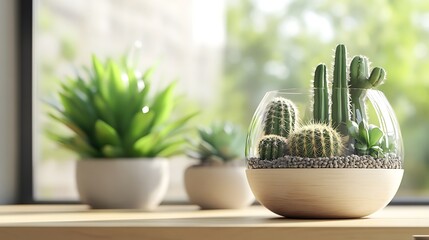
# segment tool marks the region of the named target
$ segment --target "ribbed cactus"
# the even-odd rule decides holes
[[[271,160],[279,158],[285,156],[287,153],[287,142],[286,138],[276,135],[265,135],[260,141],[258,146],[259,158],[262,159]]]
[[[313,84],[314,88],[313,114],[313,118],[315,122],[325,123],[329,123],[329,106],[327,77],[326,68],[326,64],[319,64],[315,71]]]
[[[295,156],[316,158],[317,157],[329,157],[338,156],[342,154],[344,150],[344,147],[341,136],[337,131],[328,125],[324,124],[309,124],[298,129],[292,133],[290,135],[288,139],[288,150],[291,155]]]
[[[265,118],[264,127],[264,135],[268,135],[272,134],[281,136],[287,138],[292,131],[297,127],[298,123],[298,113],[297,108],[293,102],[285,98],[281,97],[277,97],[272,100],[267,107]]]
[[[347,78],[346,71],[347,73],[347,54],[346,47],[341,44],[336,47],[335,56],[333,77],[332,100],[332,110],[331,108],[332,116],[332,125],[338,128],[340,132],[347,134],[346,122],[350,120],[349,99],[348,87]]]
[[[369,89],[374,88],[384,83],[386,73],[384,69],[379,67],[375,67],[370,74],[369,72],[370,68],[368,58],[364,56],[355,56],[351,62],[350,67],[350,86],[352,89],[350,93],[351,98],[352,114],[352,120],[359,123],[363,121],[368,121],[365,105],[366,94],[364,89]]]

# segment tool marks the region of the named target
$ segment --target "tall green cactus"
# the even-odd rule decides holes
[[[355,56],[351,62],[350,67],[350,86],[352,89],[350,92],[351,99],[352,113],[352,120],[358,123],[364,121],[368,121],[365,105],[366,93],[365,89],[369,89],[374,88],[384,83],[386,73],[384,69],[379,67],[375,67],[370,74],[369,72],[370,68],[368,58],[364,56]]]
[[[332,99],[332,110],[331,108],[332,116],[332,125],[340,130],[341,133],[347,133],[346,123],[350,120],[349,99],[348,87],[347,78],[347,54],[346,47],[341,44],[336,47],[333,78]]]
[[[344,150],[344,145],[342,141],[341,136],[337,131],[328,125],[324,124],[311,124],[302,127],[293,132],[290,136],[288,140],[288,149],[291,155],[295,156],[316,158],[317,157],[329,157],[338,156],[342,154]]]
[[[260,141],[258,146],[259,158],[262,159],[271,160],[279,158],[285,156],[287,153],[287,142],[286,138],[276,135],[265,135]]]
[[[297,108],[293,102],[285,98],[281,97],[276,97],[269,103],[265,118],[264,131],[264,135],[268,135],[272,134],[281,136],[287,138],[292,131],[297,127],[298,123],[298,112]]]
[[[326,68],[326,64],[319,64],[315,71],[313,85],[314,87],[313,92],[314,90],[313,113],[313,117],[314,121],[322,123],[329,123],[329,106],[327,77]]]

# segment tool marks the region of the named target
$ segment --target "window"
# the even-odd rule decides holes
[[[426,147],[429,133],[429,77],[429,50],[426,43],[429,36],[429,4],[423,0],[410,2],[402,1],[345,1],[323,0],[319,2],[295,0],[273,1],[254,0],[218,1],[186,0],[177,2],[140,0],[125,1],[101,0],[92,1],[42,0],[33,0],[34,8],[33,67],[33,167],[35,200],[76,200],[77,196],[74,184],[73,164],[77,157],[59,147],[44,134],[44,130],[53,126],[46,116],[46,107],[42,101],[53,97],[61,79],[74,74],[74,69],[89,63],[91,54],[116,57],[125,52],[135,51],[143,68],[160,61],[156,77],[162,84],[176,78],[180,79],[181,89],[197,107],[204,107],[200,122],[207,123],[215,117],[231,120],[247,126],[256,107],[265,92],[274,89],[307,87],[314,67],[320,62],[331,62],[327,55],[337,43],[347,44],[351,55],[361,53],[368,56],[375,65],[384,67],[388,74],[387,82],[381,87],[394,108],[401,125],[405,148],[405,175],[397,197],[423,197],[429,195],[429,148]],[[183,169],[193,162],[184,157],[179,157],[172,161],[172,185],[167,199],[182,201],[186,199],[181,182]]]

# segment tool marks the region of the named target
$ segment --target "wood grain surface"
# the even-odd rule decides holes
[[[21,205],[19,206],[0,206],[0,239],[11,240],[20,239],[77,239],[81,240],[98,239],[118,240],[127,239],[202,239],[206,240],[217,239],[280,239],[284,240],[291,239],[382,239],[412,239],[412,235],[429,235],[429,206],[411,206],[405,207],[391,206],[364,219],[338,220],[332,219],[286,219],[274,214],[259,205],[239,210],[200,210],[195,206],[162,206],[153,212],[143,212],[132,210],[92,210],[83,205]]]

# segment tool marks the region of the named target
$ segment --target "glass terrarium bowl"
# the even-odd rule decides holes
[[[323,94],[323,89],[289,89],[267,92],[261,101],[254,115],[249,128],[246,145],[247,177],[252,190],[257,200],[273,212],[286,217],[311,218],[356,218],[366,216],[386,206],[395,195],[403,176],[403,148],[402,139],[398,123],[392,108],[382,92],[376,90],[360,89],[347,89],[348,108],[334,103],[336,99],[331,97],[331,92],[322,99],[315,100]],[[345,91],[338,88],[331,91]]]

